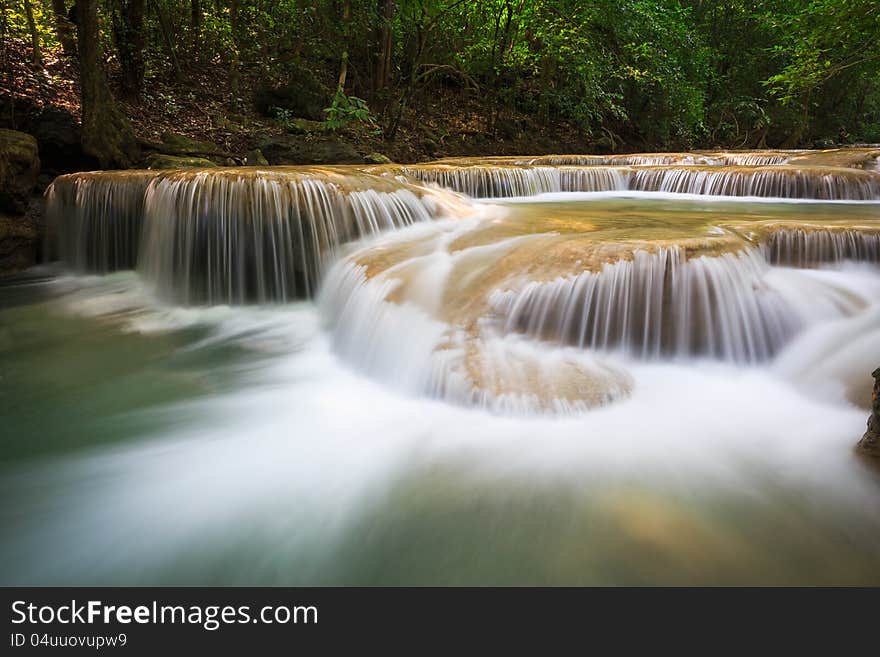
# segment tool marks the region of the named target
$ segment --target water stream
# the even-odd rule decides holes
[[[880,180],[874,151],[663,154],[484,159],[409,166],[250,169],[76,174],[58,179],[48,194],[60,261],[0,283],[0,523],[0,584],[880,584],[880,472],[851,449],[865,429],[871,370],[880,363]]]

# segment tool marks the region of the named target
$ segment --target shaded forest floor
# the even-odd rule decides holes
[[[386,139],[376,127],[360,124],[332,132],[332,138],[352,144],[359,153],[380,153],[397,162],[416,162],[439,157],[600,151],[602,146],[589,141],[581,130],[565,122],[540,121],[528,114],[507,112],[496,122],[494,132],[490,129],[492,118],[485,98],[471,91],[439,85],[417,91],[409,102],[394,139]],[[241,70],[236,94],[231,93],[230,72],[224,64],[202,63],[187,66],[185,79],[175,80],[171,75],[148,72],[139,102],[128,102],[120,98],[115,84],[113,67],[110,61],[108,68],[117,99],[133,126],[137,137],[146,141],[158,141],[166,132],[216,144],[226,151],[243,154],[273,136],[288,136],[289,128],[283,121],[259,115],[253,100],[260,79],[258,71]],[[0,92],[4,127],[16,128],[21,114],[53,107],[68,113],[78,121],[80,112],[77,63],[52,51],[44,52],[45,68],[35,71],[29,66],[29,46],[23,41],[7,40],[0,58]],[[300,135],[305,141],[313,137]]]

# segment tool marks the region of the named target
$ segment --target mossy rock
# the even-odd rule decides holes
[[[38,229],[32,220],[27,217],[8,217],[0,212],[0,275],[12,273],[23,270],[33,265],[36,260],[36,254],[40,236]]]
[[[169,155],[206,155],[227,156],[231,155],[224,148],[212,142],[202,141],[194,139],[175,133],[166,132],[161,135],[162,144],[158,145],[157,150]]]
[[[247,153],[245,161],[245,166],[268,166],[269,162],[268,161],[260,150],[261,149],[252,149]]]
[[[291,135],[282,135],[268,139],[260,144],[260,149],[270,163],[274,165],[341,164],[362,164],[364,160],[362,155],[349,143],[332,137],[314,138],[308,138]]]
[[[374,164],[378,165],[383,164],[388,164],[392,163],[392,160],[383,154],[378,152],[374,152],[369,154],[364,157],[364,161],[369,164]]]
[[[217,163],[205,158],[197,157],[175,156],[155,153],[148,156],[145,160],[144,164],[150,169],[167,169],[190,168],[217,167]]]
[[[0,129],[0,210],[15,214],[23,214],[27,209],[30,196],[36,183],[40,168],[37,141],[30,135],[9,129]]]
[[[319,134],[327,131],[326,124],[320,121],[316,121],[300,118],[293,118],[283,122],[284,128],[289,132],[293,134]]]

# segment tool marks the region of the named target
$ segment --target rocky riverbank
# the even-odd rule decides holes
[[[877,368],[872,374],[874,381],[872,396],[872,413],[868,420],[866,432],[858,444],[858,450],[863,454],[877,458],[880,457],[880,368]]]
[[[33,196],[40,170],[40,163],[37,141],[33,136],[17,131],[0,129],[0,272],[10,273],[25,269],[36,262],[40,240],[40,218],[42,214],[42,198]]]

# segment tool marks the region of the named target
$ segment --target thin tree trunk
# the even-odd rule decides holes
[[[61,43],[64,54],[69,57],[73,57],[77,55],[75,32],[74,34],[75,27],[68,17],[68,11],[66,5],[65,0],[52,0],[52,5],[54,20],[59,41]]]
[[[34,68],[39,69],[43,68],[43,59],[40,44],[40,40],[34,18],[33,9],[30,0],[24,0],[24,6],[29,32],[30,32],[32,48],[32,64]]]
[[[344,89],[347,77],[349,56],[348,49],[351,9],[351,4],[350,0],[345,0],[343,4],[341,18],[343,49],[341,56],[340,74],[339,75],[336,93],[338,95],[344,93]]]
[[[233,104],[240,91],[239,52],[238,40],[239,14],[239,4],[238,0],[231,0],[230,9],[230,27],[233,44],[233,51],[229,71],[229,85],[231,93],[233,97]]]
[[[143,85],[145,72],[144,51],[146,42],[144,28],[145,6],[145,0],[117,0],[117,8],[113,10],[112,21],[115,42],[118,53],[122,75],[121,82],[122,93],[128,100],[135,101],[139,100]]]
[[[97,0],[76,0],[82,112],[82,145],[85,153],[97,158],[102,168],[126,168],[135,162],[139,155],[137,145],[130,125],[119,109],[109,89],[102,66],[102,56],[98,25]]]
[[[155,11],[163,38],[171,60],[175,78],[181,81],[184,77],[171,36],[167,20],[161,2],[153,0],[152,4]]]
[[[377,48],[373,79],[373,93],[380,92],[388,86],[390,78],[393,44],[392,22],[396,11],[396,4],[394,0],[378,0],[377,12],[380,22],[376,34]]]
[[[191,49],[194,55],[198,56],[201,32],[202,14],[200,0],[191,0],[190,25],[190,33]]]

